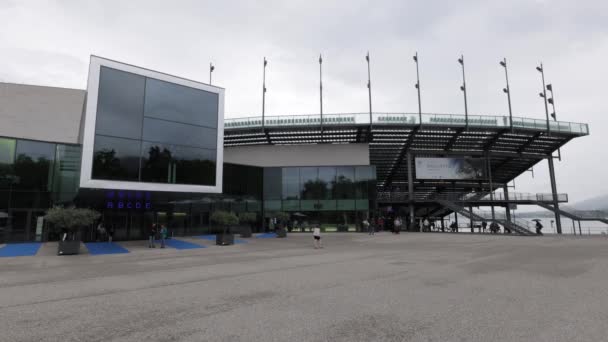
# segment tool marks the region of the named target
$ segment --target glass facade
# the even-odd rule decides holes
[[[218,95],[204,91],[101,66],[97,109],[92,178],[96,179],[141,182],[204,185],[215,185],[216,174]]]
[[[313,224],[320,224],[322,228],[328,231],[334,230],[353,231],[360,229],[359,225],[363,218],[368,216],[370,208],[373,209],[376,183],[374,166],[339,166],[335,167],[300,167],[264,168],[264,207],[267,217],[272,217],[273,212],[285,211],[291,215],[291,224],[296,224],[289,229],[297,231],[305,230]]]
[[[315,224],[320,224],[325,231],[356,231],[362,219],[368,216],[375,199],[375,170],[373,166],[302,167],[268,168],[231,164],[223,164],[223,194],[207,194],[113,190],[79,189],[79,177],[82,148],[77,145],[59,144],[7,138],[0,138],[0,242],[15,241],[53,240],[58,238],[44,229],[41,233],[37,228],[37,221],[51,205],[61,204],[92,208],[101,212],[104,222],[115,229],[115,240],[144,239],[147,226],[153,223],[166,224],[173,235],[215,234],[219,230],[208,220],[214,210],[255,213],[259,221],[252,226],[254,232],[261,232],[270,228],[269,219],[279,212],[286,212],[290,218],[286,224],[291,231],[307,231]],[[151,182],[187,183],[208,172],[212,165],[199,162],[206,157],[198,148],[179,145],[160,144],[121,137],[99,136],[96,147],[111,146],[111,153],[97,154],[97,171],[108,179],[140,179]],[[93,227],[86,227],[80,233],[82,241],[94,241],[100,238]],[[148,150],[147,156],[138,157],[139,150]]]
[[[0,138],[0,241],[29,241],[43,238],[36,231],[36,224],[38,216],[43,216],[45,211],[54,203],[72,203],[78,190],[81,150],[80,146],[50,143],[27,140],[4,138]]]

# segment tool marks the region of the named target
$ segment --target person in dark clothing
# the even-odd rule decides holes
[[[155,238],[157,230],[156,225],[157,224],[152,224],[149,229],[148,233],[149,239],[149,248],[155,248]]]
[[[541,231],[543,227],[541,223],[539,222],[541,221],[537,221],[535,226],[536,230],[536,234],[539,235],[543,235]]]
[[[482,221],[481,225],[481,229],[483,232],[484,234],[487,228],[487,223],[486,221]]]

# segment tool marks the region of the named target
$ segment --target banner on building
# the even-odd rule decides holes
[[[485,160],[480,158],[421,158],[415,158],[415,170],[417,179],[431,179],[436,180],[440,179],[451,180],[476,180],[485,178]]]

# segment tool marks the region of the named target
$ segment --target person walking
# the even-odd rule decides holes
[[[374,224],[370,224],[367,220],[363,222],[367,222],[368,230],[368,234],[370,235],[374,235],[375,233],[375,226]],[[372,221],[373,223],[373,220]]]
[[[108,241],[110,243],[112,243],[113,239],[114,231],[114,226],[113,224],[109,224],[107,229]]]
[[[148,231],[149,241],[149,248],[155,248],[155,238],[157,230],[156,224],[152,224],[149,229]]]
[[[167,225],[163,225],[165,224],[161,225],[160,233],[161,243],[161,247],[159,248],[165,248],[165,241],[168,235],[168,230],[166,226]]]
[[[429,218],[425,218],[423,222],[423,227],[426,232],[430,231],[430,223],[428,219]]]
[[[484,234],[485,233],[487,228],[487,223],[486,221],[482,221],[480,229],[480,233],[482,230]]]
[[[542,231],[543,225],[539,222],[541,221],[536,221],[536,225],[535,226],[536,230],[536,234],[539,235],[543,235],[541,229]]]
[[[321,231],[318,225],[315,225],[314,229],[313,227],[313,237],[314,247],[315,249],[322,248],[323,248],[321,241]]]
[[[97,241],[101,241],[105,239],[106,230],[104,225],[103,221],[100,221],[97,227]]]

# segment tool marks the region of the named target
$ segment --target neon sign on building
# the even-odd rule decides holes
[[[151,192],[136,191],[118,190],[108,190],[105,194],[106,205],[106,209],[127,209],[144,210],[148,210],[152,208],[151,201]]]

